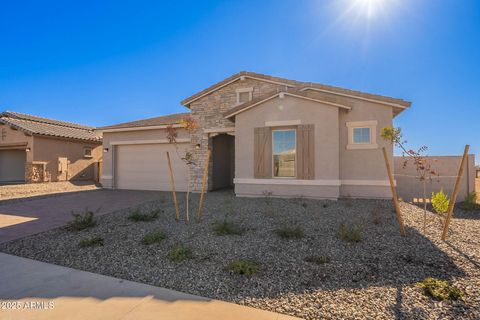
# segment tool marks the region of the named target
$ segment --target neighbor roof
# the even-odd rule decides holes
[[[107,126],[98,128],[98,130],[118,129],[127,128],[143,127],[154,126],[177,124],[190,115],[190,113],[177,113],[168,115],[145,119],[129,122],[122,123],[115,125]]]
[[[94,127],[87,126],[74,123],[61,121],[14,112],[8,111],[0,113],[0,123],[8,125],[15,129],[22,131],[30,135],[37,135],[82,140],[98,142],[102,142],[102,137],[98,133],[94,132]]]
[[[395,98],[353,90],[310,82],[303,82],[277,77],[246,71],[242,71],[227,78],[193,95],[183,100],[180,104],[187,106],[191,103],[200,98],[231,83],[241,79],[243,77],[255,79],[279,84],[288,87],[297,89],[306,88],[313,88],[329,92],[336,94],[352,96],[367,99],[375,100],[380,102],[384,102],[392,104],[396,104],[403,107],[409,107],[412,103],[401,99]]]

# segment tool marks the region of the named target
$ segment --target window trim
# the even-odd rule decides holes
[[[297,179],[298,174],[297,169],[297,129],[295,128],[283,128],[279,129],[272,129],[271,132],[271,157],[272,179]],[[295,142],[295,154],[294,175],[290,177],[283,177],[275,176],[274,155],[275,157],[274,148],[274,132],[278,132],[279,131],[293,131],[295,134],[294,140]]]
[[[247,102],[251,101],[253,98],[253,87],[248,87],[250,88],[239,88],[235,90],[236,94],[236,104],[238,105]],[[244,102],[240,102],[240,93],[249,93],[249,100]]]
[[[93,158],[93,148],[91,147],[84,147],[83,150],[83,157],[86,158]],[[87,150],[90,150],[90,154],[88,156],[86,153]]]
[[[377,136],[376,130],[378,123],[375,119],[370,121],[358,121],[346,122],[346,125],[348,133],[348,141],[346,147],[347,150],[372,149],[377,149],[378,145],[376,140]],[[370,128],[370,143],[359,143],[354,142],[354,129],[358,129],[361,128]]]

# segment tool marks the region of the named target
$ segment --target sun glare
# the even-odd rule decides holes
[[[374,18],[382,8],[386,0],[353,0],[356,11],[360,14],[368,18]]]

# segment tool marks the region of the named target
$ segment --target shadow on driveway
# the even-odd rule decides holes
[[[88,208],[93,211],[98,215],[102,215],[108,213],[158,199],[160,195],[160,192],[150,191],[118,190],[95,190],[93,191],[86,191],[74,192],[51,197],[28,198],[23,201],[8,202],[0,205],[0,243],[6,242],[45,231],[65,225],[72,219],[72,212],[81,212]]]

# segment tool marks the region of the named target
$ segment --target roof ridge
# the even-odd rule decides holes
[[[29,121],[37,122],[47,124],[60,126],[79,129],[86,130],[93,130],[96,128],[94,127],[67,121],[53,119],[49,118],[41,117],[29,114],[6,110],[6,111],[0,113],[0,116],[5,116],[19,119]]]

